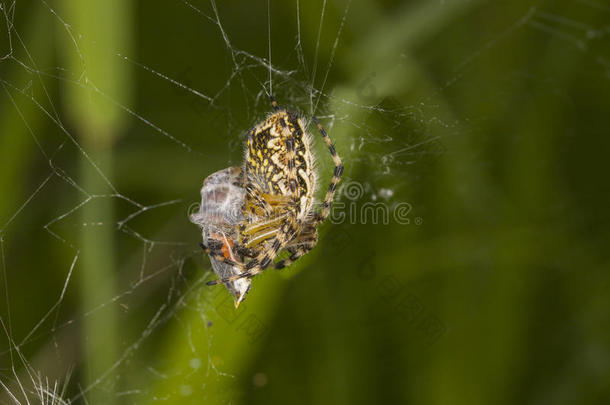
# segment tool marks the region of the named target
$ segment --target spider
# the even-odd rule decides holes
[[[238,223],[230,243],[221,242],[204,245],[204,250],[217,261],[235,268],[237,273],[206,283],[212,285],[223,283],[228,286],[238,280],[245,278],[249,279],[262,272],[272,264],[274,268],[281,269],[291,264],[314,248],[318,239],[317,226],[326,220],[330,211],[337,185],[341,179],[344,167],[328,135],[316,118],[311,117],[326,144],[334,163],[334,173],[319,211],[313,206],[317,180],[312,149],[312,135],[306,130],[307,126],[297,113],[279,107],[275,99],[271,96],[272,113],[262,122],[248,132],[244,162],[238,182],[245,192],[242,210],[243,219]],[[291,254],[288,258],[274,262],[280,252],[286,250]],[[233,260],[226,252],[229,244],[231,252],[236,253],[238,260]],[[236,302],[243,300],[243,295]]]

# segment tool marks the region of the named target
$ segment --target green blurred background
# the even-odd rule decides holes
[[[0,403],[55,403],[36,392],[42,387],[78,404],[362,404],[385,403],[436,404],[606,404],[610,399],[609,219],[610,87],[610,6],[600,0],[514,1],[269,1],[250,1],[0,0],[0,326]],[[203,285],[214,276],[198,245],[201,232],[187,220],[198,201],[201,181],[212,172],[240,163],[244,133],[269,112],[268,31],[270,25],[273,94],[283,105],[321,118],[347,167],[333,221],[322,225],[319,246],[294,266],[257,277],[244,305],[236,312],[227,291]],[[332,160],[315,136],[322,189],[332,173]]]

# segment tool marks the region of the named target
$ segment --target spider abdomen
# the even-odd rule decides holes
[[[284,197],[293,199],[291,208],[298,217],[306,216],[313,206],[313,197],[315,190],[315,178],[313,160],[311,152],[311,138],[306,131],[303,121],[294,113],[285,110],[281,110],[272,114],[264,121],[249,132],[247,141],[244,172],[247,180],[253,187],[253,191],[268,195]],[[257,203],[251,200],[252,205]]]

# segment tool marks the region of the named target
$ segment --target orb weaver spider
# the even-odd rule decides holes
[[[241,210],[243,217],[229,238],[209,240],[201,246],[216,263],[232,267],[232,275],[227,275],[229,271],[215,272],[222,278],[206,283],[212,285],[223,283],[234,293],[237,307],[249,289],[236,289],[234,283],[242,279],[249,279],[262,272],[272,264],[274,268],[281,269],[291,264],[314,248],[318,239],[317,227],[328,217],[336,188],[341,179],[344,167],[328,135],[316,118],[311,117],[326,144],[334,163],[334,173],[319,211],[313,206],[317,180],[312,149],[312,136],[307,130],[307,125],[296,113],[280,107],[271,95],[271,104],[274,111],[262,122],[248,132],[243,168],[236,183],[245,191]],[[291,254],[288,258],[272,263],[278,254],[285,250]],[[221,222],[230,223],[224,217]],[[201,225],[201,221],[191,220]],[[235,171],[240,168],[230,168]]]

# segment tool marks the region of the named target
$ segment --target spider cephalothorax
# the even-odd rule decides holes
[[[313,118],[316,125],[331,154],[335,167],[329,187],[319,210],[314,208],[314,196],[316,189],[316,177],[312,147],[312,138],[305,123],[296,113],[279,108],[278,104],[271,98],[274,111],[261,123],[248,132],[243,169],[237,182],[244,191],[242,210],[242,219],[231,232],[231,244],[217,241],[204,247],[212,259],[231,266],[231,275],[217,273],[221,278],[207,284],[225,283],[230,290],[235,287],[235,281],[252,277],[263,271],[273,263],[273,267],[280,269],[290,264],[311,250],[317,243],[317,226],[327,218],[337,185],[343,172],[343,165],[323,127]],[[274,260],[283,249],[291,253],[288,258],[274,263]],[[236,258],[232,260],[222,251],[229,249]],[[243,298],[245,293],[236,300],[236,306]],[[227,226],[229,221],[223,220],[223,224]],[[199,221],[199,226],[206,226]]]

